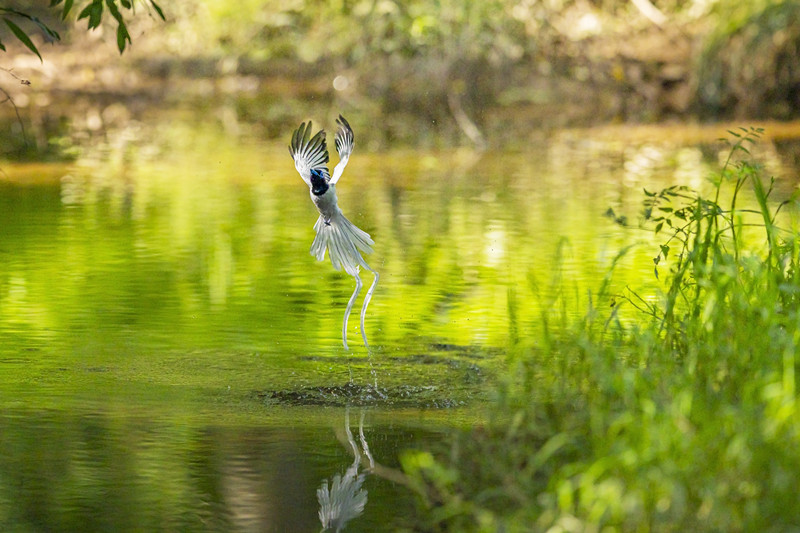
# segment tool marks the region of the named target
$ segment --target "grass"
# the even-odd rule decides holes
[[[550,313],[537,333],[516,331],[510,351],[508,378],[499,386],[489,422],[458,435],[447,449],[407,452],[401,460],[425,516],[419,528],[430,531],[743,531],[784,531],[800,527],[797,496],[800,492],[800,422],[796,386],[797,355],[800,347],[799,278],[797,233],[781,227],[784,205],[771,202],[772,186],[747,150],[762,132],[753,128],[730,132],[730,157],[715,177],[710,195],[675,186],[653,193],[645,191],[645,222],[664,239],[653,262],[664,292],[646,296],[629,289],[623,296],[611,294],[608,275],[590,297],[582,320],[567,312]],[[575,306],[561,280],[551,291],[551,309]]]

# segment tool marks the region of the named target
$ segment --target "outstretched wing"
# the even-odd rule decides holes
[[[289,147],[289,151],[295,163],[295,167],[302,178],[310,188],[311,184],[311,169],[317,169],[321,172],[323,176],[329,177],[327,166],[329,159],[326,143],[326,136],[324,130],[321,130],[311,137],[312,123],[310,120],[308,123],[302,123],[298,129],[293,133],[291,144]],[[338,133],[337,135],[337,146],[338,144]]]
[[[339,162],[334,169],[333,175],[330,181],[331,184],[335,184],[341,177],[354,147],[354,135],[352,129],[349,124],[343,116],[340,114],[336,121],[339,127],[335,136],[335,145],[340,158]]]

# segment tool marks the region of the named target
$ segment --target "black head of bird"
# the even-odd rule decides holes
[[[325,172],[315,168],[312,168],[310,172],[311,190],[314,195],[319,196],[325,193],[329,188],[328,182],[329,178],[327,177]]]

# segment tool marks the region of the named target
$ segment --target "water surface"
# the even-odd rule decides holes
[[[353,467],[355,442],[361,458],[357,472],[370,471],[358,432],[359,421],[376,468],[365,475],[366,509],[347,526],[351,531],[393,530],[413,511],[411,495],[392,481],[402,449],[445,440],[448,429],[476,424],[512,342],[534,343],[542,316],[554,314],[552,291],[568,291],[575,302],[588,302],[614,264],[613,292],[629,287],[656,287],[652,259],[656,245],[651,234],[637,229],[643,190],[681,183],[701,188],[725,152],[707,139],[614,138],[605,132],[564,132],[523,152],[362,152],[357,149],[337,190],[345,215],[375,238],[375,253],[366,260],[382,275],[365,323],[372,349],[361,346],[357,319],[350,320],[350,352],[341,348],[341,316],[354,285],[352,279],[309,255],[316,213],[284,147],[244,136],[233,138],[204,122],[163,121],[109,133],[69,165],[4,165],[0,188],[0,523],[8,531],[79,530],[319,531],[317,488]],[[790,194],[793,158],[766,142],[761,153],[770,168],[789,177],[778,183],[778,194]],[[628,218],[628,229],[606,216],[609,209]]]

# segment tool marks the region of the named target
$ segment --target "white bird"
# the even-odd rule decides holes
[[[320,214],[314,226],[316,233],[310,252],[320,261],[324,260],[326,250],[335,269],[344,271],[355,278],[356,286],[345,311],[342,333],[344,348],[348,350],[347,337],[347,324],[354,303],[362,287],[359,271],[362,266],[374,274],[374,280],[365,297],[360,317],[361,333],[366,347],[368,343],[364,328],[365,314],[380,275],[366,263],[360,252],[371,253],[374,242],[369,234],[358,228],[347,219],[338,206],[335,185],[341,177],[354,147],[354,134],[347,121],[340,115],[336,121],[339,127],[335,136],[335,145],[340,158],[331,178],[327,166],[329,160],[324,129],[311,136],[312,122],[304,123],[294,132],[289,150],[299,174],[309,187],[311,198]]]

